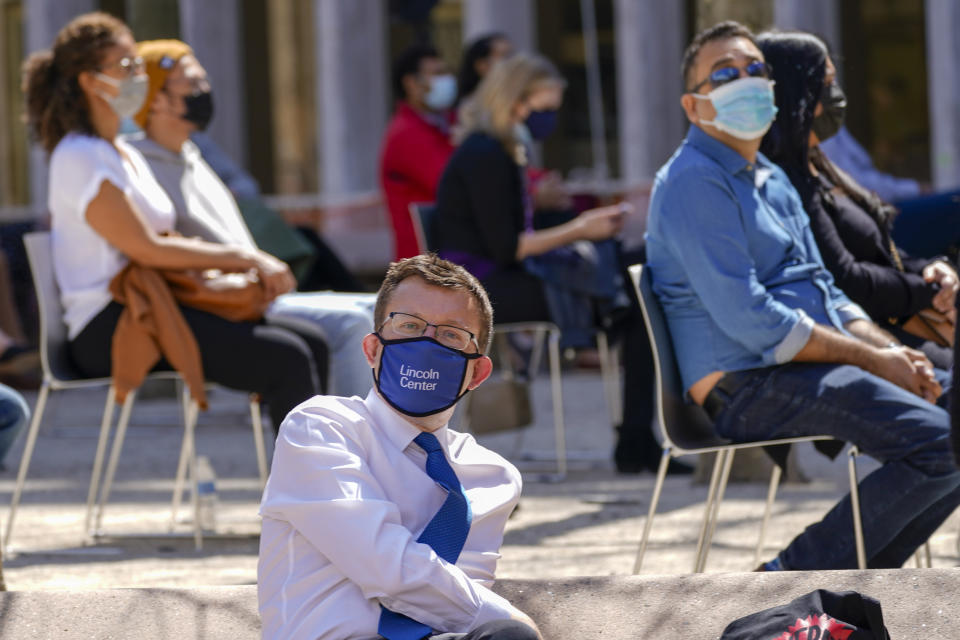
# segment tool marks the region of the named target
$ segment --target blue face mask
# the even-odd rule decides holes
[[[546,138],[556,129],[558,116],[558,111],[554,109],[531,111],[525,121],[525,124],[532,138],[536,140],[541,140]]]
[[[773,84],[769,79],[758,77],[745,77],[719,86],[706,95],[692,94],[697,98],[710,100],[717,112],[713,121],[702,120],[702,124],[708,124],[740,140],[755,140],[761,138],[769,129],[777,112],[774,99]]]
[[[469,361],[483,356],[479,353],[469,354],[444,346],[432,338],[425,336],[392,340],[386,340],[376,334],[382,345],[380,360],[379,377],[374,371],[374,382],[382,397],[396,410],[413,417],[423,417],[441,412],[453,406],[466,392],[461,393]]]

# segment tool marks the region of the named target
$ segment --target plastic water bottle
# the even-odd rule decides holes
[[[216,477],[209,459],[205,456],[197,456],[197,482],[198,516],[200,527],[206,531],[216,531],[216,512],[218,501],[216,486]]]

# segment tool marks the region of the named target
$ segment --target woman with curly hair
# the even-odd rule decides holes
[[[108,285],[129,262],[156,269],[189,270],[219,269],[224,272],[256,272],[269,300],[294,288],[294,278],[285,264],[260,250],[171,235],[175,224],[174,208],[138,150],[118,137],[121,121],[141,109],[148,82],[131,31],[122,21],[100,11],[77,16],[60,31],[51,49],[33,54],[24,64],[24,87],[28,125],[49,156],[49,202],[53,264],[65,311],[70,353],[79,371],[89,377],[110,376],[112,337],[124,307],[112,299]],[[321,390],[320,373],[327,354],[322,339],[255,322],[236,322],[182,305],[180,311],[198,343],[204,378],[233,388],[260,393],[268,404],[275,429],[289,410]]]

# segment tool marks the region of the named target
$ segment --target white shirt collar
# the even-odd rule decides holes
[[[404,451],[422,431],[386,403],[374,387],[367,394],[364,403],[373,417],[373,422],[399,451]],[[448,425],[444,423],[442,427],[432,432],[440,442],[449,460],[448,439]]]

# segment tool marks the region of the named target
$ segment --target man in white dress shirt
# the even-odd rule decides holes
[[[480,283],[463,268],[431,255],[405,259],[391,265],[376,299],[375,332],[364,337],[361,348],[373,371],[374,387],[365,399],[318,396],[293,409],[280,428],[271,473],[261,505],[263,521],[258,572],[258,591],[264,638],[389,639],[535,640],[541,637],[532,620],[490,589],[506,522],[519,498],[522,479],[513,465],[467,436],[446,427],[458,400],[489,377],[492,365],[484,353],[492,334],[492,308]]]

